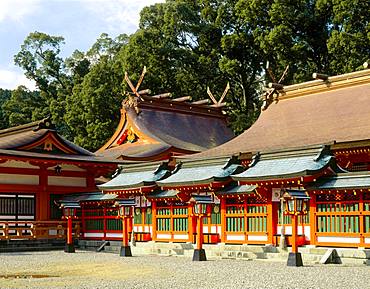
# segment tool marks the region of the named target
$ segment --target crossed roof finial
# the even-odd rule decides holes
[[[146,68],[146,66],[144,66],[140,77],[137,83],[136,87],[134,86],[129,77],[127,72],[126,70],[124,78],[127,83],[131,89],[133,94],[141,100],[142,100],[142,98],[141,96],[138,92],[138,90],[140,86],[143,81],[145,75],[147,71]]]
[[[129,107],[133,107],[138,115],[140,111],[138,107],[138,99],[143,100],[143,99],[138,90],[143,81],[146,71],[147,73],[146,66],[144,66],[138,82],[137,82],[136,86],[134,86],[129,77],[127,72],[126,70],[124,78],[132,91],[132,93],[126,92],[127,97],[126,98],[122,103],[123,106]]]
[[[230,89],[230,87],[229,82],[228,82],[222,95],[218,101],[216,99],[210,90],[210,89],[207,85],[207,93],[214,104],[212,105],[216,107],[220,107],[226,104],[223,103],[223,101],[224,99]]]

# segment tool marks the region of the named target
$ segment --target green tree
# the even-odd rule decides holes
[[[23,124],[40,119],[45,115],[45,111],[48,108],[43,104],[43,100],[40,95],[39,91],[32,91],[28,90],[25,86],[19,86],[17,89],[13,90],[9,99],[3,103],[2,107],[2,111],[4,116],[8,121],[8,126],[15,126]]]
[[[9,121],[7,116],[5,115],[2,107],[5,102],[11,97],[11,90],[5,89],[1,89],[0,87],[0,129],[4,129],[8,127],[9,127]]]
[[[87,52],[75,51],[67,60],[59,56],[63,38],[36,32],[29,34],[14,61],[24,69],[26,76],[36,81],[44,107],[38,114],[51,114],[61,131],[66,137],[91,150],[99,148],[113,132],[118,119],[120,103],[123,97],[122,90],[130,90],[122,80],[124,71],[128,71],[133,81],[137,80],[143,66],[147,66],[149,72],[145,78],[142,88],[149,88],[155,93],[172,92],[174,97],[190,95],[196,100],[208,97],[206,91],[208,85],[215,95],[220,95],[229,81],[231,89],[226,98],[231,125],[235,132],[239,133],[252,124],[259,114],[260,101],[259,97],[266,82],[277,81],[287,66],[290,66],[283,85],[310,80],[314,71],[333,75],[353,71],[359,68],[364,61],[370,59],[369,1],[353,0],[201,0],[194,1],[169,0],[165,2],[146,7],[141,11],[139,28],[131,37],[123,34],[113,39],[104,32]],[[271,68],[266,72],[266,62]],[[23,114],[32,118],[28,112]]]
[[[332,10],[332,24],[331,35],[327,42],[328,49],[330,60],[329,71],[335,74],[338,72],[351,72],[357,69],[363,69],[362,64],[370,59],[370,1],[352,0],[332,0],[330,1],[318,1],[322,7],[330,7]]]
[[[120,104],[123,99],[122,88],[123,70],[116,56],[118,52],[127,42],[127,35],[121,35],[114,39],[110,38],[107,34],[102,34],[89,51],[85,54],[75,52],[73,59],[69,59],[69,67],[78,68],[84,73],[74,73],[75,77],[83,74],[82,81],[75,83],[72,94],[67,96],[66,101],[66,113],[64,119],[71,131],[75,143],[93,151],[102,146],[112,135],[119,119],[120,109]],[[89,62],[89,69],[81,69],[86,66],[86,61]]]
[[[44,117],[50,114],[58,128],[66,137],[71,138],[70,131],[65,124],[63,119],[65,114],[65,99],[66,95],[71,94],[73,86],[71,76],[67,74],[64,60],[59,55],[61,46],[64,42],[64,38],[59,36],[51,36],[47,34],[39,32],[33,32],[28,35],[24,41],[19,52],[15,56],[15,63],[23,69],[27,77],[35,81],[36,85],[40,92],[40,96],[43,101],[41,102],[46,106],[43,111],[45,115],[41,116]]]

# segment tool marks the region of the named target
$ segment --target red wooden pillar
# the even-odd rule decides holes
[[[189,242],[193,243],[194,231],[194,223],[193,208],[191,204],[188,204],[188,234]]]
[[[85,212],[85,207],[82,206],[81,209],[81,218],[82,232],[82,236],[84,236],[84,234],[86,231],[86,227]]]
[[[203,216],[199,215],[197,219],[197,249],[200,250],[202,249],[203,243],[203,238],[204,240],[203,233],[203,226],[202,222],[203,220]]]
[[[277,231],[278,217],[278,212],[277,210],[280,203],[273,204],[272,199],[272,191],[270,188],[267,194],[267,226],[268,240],[268,244],[274,244],[274,235],[275,235]]]
[[[40,190],[36,195],[36,221],[42,221],[49,220],[48,212],[49,204],[49,195],[46,191],[48,182],[47,169],[48,168],[44,166],[40,166],[39,184]]]
[[[126,217],[122,217],[122,226],[123,230],[122,241],[122,245],[123,247],[127,247],[128,245],[128,241],[129,243],[128,238],[129,240],[128,235],[128,225],[127,227],[128,222],[128,218]]]
[[[170,241],[173,242],[174,240],[174,225],[173,210],[173,205],[171,202],[170,207]]]
[[[365,234],[364,217],[363,213],[364,211],[364,200],[363,195],[364,195],[361,191],[360,195],[359,208],[359,219],[360,225],[359,223],[360,235],[360,247],[365,247],[365,241],[364,232]]]
[[[316,209],[316,196],[315,194],[311,194],[311,196],[309,204],[309,213],[310,231],[310,243],[311,245],[315,245],[316,243],[316,232],[317,228]]]
[[[103,230],[104,238],[106,238],[107,230],[107,211],[105,207],[103,209]]]
[[[291,216],[292,222],[292,252],[294,253],[298,253],[297,240],[297,227],[298,229],[297,218],[299,218],[295,214]]]
[[[69,216],[67,218],[67,238],[65,248],[65,250],[63,250],[67,253],[74,253],[75,251],[74,245],[73,242],[72,229],[73,231],[72,224],[72,218],[73,217]]]
[[[157,235],[157,224],[156,220],[157,212],[157,203],[154,201],[152,201],[152,232],[152,240],[155,241],[156,241]]]
[[[123,257],[130,257],[132,256],[131,249],[129,245],[128,229],[130,221],[130,217],[122,216],[122,233],[123,231],[122,240],[122,245],[120,251],[120,256]]]
[[[226,242],[226,199],[222,198],[220,198],[220,204],[221,222],[221,242],[224,243]]]
[[[67,222],[68,223],[67,228],[67,243],[68,245],[72,244],[73,240],[72,239],[72,218],[70,217],[68,217]]]

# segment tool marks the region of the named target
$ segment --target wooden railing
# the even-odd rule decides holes
[[[0,222],[0,240],[4,240],[37,239],[66,239],[66,221],[9,221],[7,222]],[[80,236],[80,222],[74,222],[73,232],[76,239]]]

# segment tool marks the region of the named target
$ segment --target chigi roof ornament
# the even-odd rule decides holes
[[[145,66],[144,66],[138,82],[136,86],[134,86],[129,77],[127,72],[125,72],[125,76],[124,78],[127,83],[131,89],[132,91],[131,93],[127,92],[126,94],[126,98],[122,103],[123,106],[128,107],[133,107],[138,115],[140,111],[138,107],[138,99],[143,100],[142,96],[140,95],[144,94],[148,94],[149,90],[138,91],[139,88],[142,82],[147,71]]]
[[[212,101],[213,103],[212,107],[222,107],[226,105],[227,104],[223,102],[224,99],[230,89],[230,87],[229,82],[228,82],[222,95],[218,101],[216,99],[210,90],[210,89],[207,85],[207,93]],[[205,101],[206,100],[202,100],[197,102],[200,104],[204,104],[200,102],[203,101],[206,103],[208,103],[208,101],[206,102]]]
[[[276,79],[274,74],[269,66],[269,62],[267,62],[266,69],[270,76],[273,81],[273,82],[268,84],[268,88],[265,92],[262,97],[263,99],[263,103],[261,108],[262,110],[266,110],[270,104],[274,101],[278,101],[278,99],[279,91],[283,91],[284,87],[281,83],[285,78],[287,74],[289,69],[289,65],[287,65],[283,73],[278,81]]]

